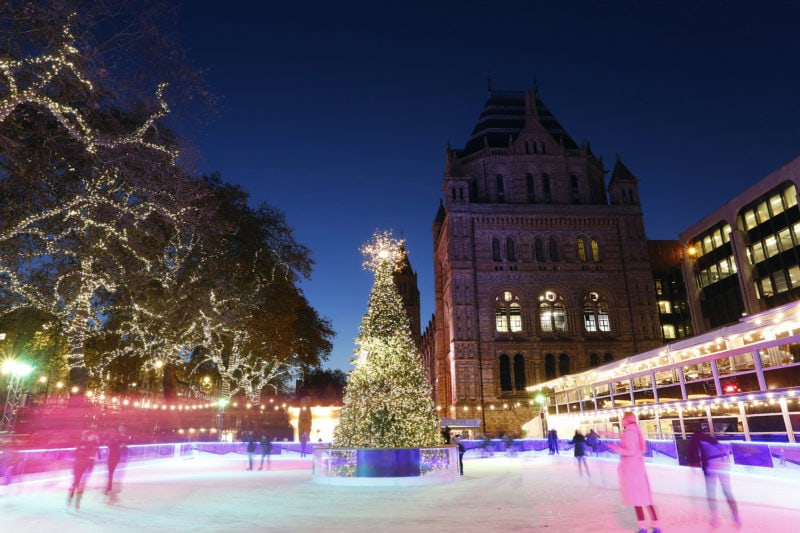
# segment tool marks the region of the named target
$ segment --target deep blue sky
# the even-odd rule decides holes
[[[537,85],[542,99],[576,141],[587,140],[610,168],[617,152],[638,179],[649,239],[672,239],[703,216],[800,153],[800,6],[799,2],[686,1],[547,1],[303,2],[191,1],[184,5],[180,30],[193,62],[206,70],[210,88],[223,98],[222,116],[192,137],[202,156],[200,170],[216,172],[250,192],[254,203],[265,201],[285,212],[297,240],[310,248],[316,264],[312,280],[301,285],[311,303],[339,332],[327,367],[347,370],[373,277],[361,268],[360,246],[378,229],[390,229],[406,238],[412,266],[418,272],[423,326],[433,313],[432,223],[441,196],[446,142],[463,147],[487,98],[487,72],[495,89],[522,90]]]

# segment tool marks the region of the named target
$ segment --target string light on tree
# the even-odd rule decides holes
[[[389,448],[434,446],[442,442],[436,427],[436,413],[420,358],[412,339],[410,324],[391,274],[402,255],[402,241],[394,238],[390,232],[376,232],[372,240],[360,249],[365,257],[364,266],[374,271],[375,279],[369,298],[367,311],[361,322],[359,335],[356,341],[354,368],[350,373],[338,426],[334,429],[334,446],[365,448]]]

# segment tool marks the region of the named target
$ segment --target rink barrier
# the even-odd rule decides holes
[[[800,469],[800,444],[777,442],[722,441],[730,447],[732,469],[769,475],[787,473],[797,474]],[[74,461],[74,448],[28,449],[20,450],[6,447],[0,449],[0,482],[8,476],[70,469]],[[247,455],[246,442],[182,442],[165,444],[137,444],[127,446],[126,461],[130,462],[176,458],[188,458],[202,453],[219,456],[231,455],[235,457]],[[527,456],[549,455],[546,439],[484,439],[480,440],[461,440],[466,449],[465,458],[504,456],[514,457],[522,452]],[[647,462],[676,466],[687,464],[685,453],[686,440],[659,440],[649,439],[645,455]],[[300,442],[277,441],[272,443],[271,455],[283,455],[302,456]],[[597,450],[588,449],[590,455],[602,458],[616,460],[616,455],[608,448],[607,443],[618,443],[616,439],[601,439]],[[425,454],[421,460],[424,468],[420,477],[435,478],[439,469],[437,455],[430,458]],[[306,454],[312,461],[312,468],[323,468],[323,463],[317,463],[316,450],[331,449],[328,443],[307,444]],[[559,453],[572,455],[572,447],[567,439],[559,439]],[[105,462],[108,448],[101,446],[98,450],[97,462]],[[448,465],[457,464],[457,452],[449,452],[456,457],[447,457]],[[344,463],[358,464],[357,458]],[[255,453],[260,455],[260,446]]]
[[[327,446],[315,446],[313,451],[312,468],[312,482],[320,484],[364,486],[396,486],[440,484],[453,482],[459,478],[459,462],[457,445],[446,445],[433,447],[411,448],[351,448]]]

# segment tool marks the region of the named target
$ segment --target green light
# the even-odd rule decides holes
[[[543,394],[539,393],[541,394],[537,394],[534,399],[538,404],[543,405],[546,403],[546,398]]]
[[[229,400],[224,398],[220,398],[218,401],[218,404],[219,408],[223,409],[229,402]]]
[[[31,373],[34,369],[34,367],[28,364],[23,362],[19,362],[15,360],[5,360],[2,366],[2,374],[11,374],[12,376],[20,378],[26,376]]]

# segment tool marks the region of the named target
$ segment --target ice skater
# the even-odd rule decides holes
[[[107,482],[105,492],[106,495],[111,496],[112,494],[114,477],[116,469],[119,464],[127,454],[125,427],[121,424],[117,430],[108,438],[107,445],[108,454],[107,461]]]
[[[262,470],[266,459],[267,469],[270,470],[270,457],[272,449],[272,444],[269,435],[263,434],[260,439],[261,459],[259,470]]]
[[[76,510],[80,508],[81,499],[85,488],[86,481],[93,468],[98,446],[98,438],[96,434],[90,431],[84,431],[81,436],[81,440],[75,450],[75,460],[73,466],[73,480],[68,492],[67,507],[71,504],[74,497],[74,505]]]
[[[731,489],[729,457],[729,451],[727,447],[720,444],[714,436],[698,428],[693,434],[689,443],[688,455],[689,463],[701,467],[704,475],[707,499],[711,516],[711,526],[715,528],[719,526],[720,521],[716,497],[716,487],[718,481],[725,496],[731,512],[733,523],[737,529],[741,527],[741,522],[738,510],[738,506]]]
[[[558,438],[557,431],[554,429],[548,432],[547,438],[549,451],[550,455],[559,455],[558,442]]]
[[[460,475],[464,475],[463,464],[463,459],[466,449],[464,445],[460,436],[455,437],[455,442],[458,447],[459,461],[459,467]]]
[[[606,444],[610,449],[620,455],[618,469],[619,485],[623,501],[627,505],[633,506],[636,514],[638,533],[647,533],[647,526],[644,509],[646,506],[649,512],[652,533],[661,533],[658,517],[653,501],[651,489],[644,462],[644,452],[646,448],[646,442],[638,423],[636,415],[628,410],[623,416],[621,422],[624,429],[620,439],[620,445]]]
[[[256,448],[255,436],[254,433],[250,432],[246,448],[247,453],[248,457],[248,466],[247,470],[252,472],[253,468],[254,459]]]
[[[309,437],[307,433],[305,432],[304,431],[300,438],[301,450],[301,457],[305,457],[306,455],[306,445],[307,445],[309,441]]]
[[[595,457],[599,457],[600,449],[599,451],[600,445],[600,439],[598,434],[595,429],[591,429],[589,433],[586,437],[587,444],[591,447],[594,453]]]
[[[586,439],[580,431],[576,429],[573,438],[568,442],[574,445],[574,457],[576,458],[578,466],[579,474],[582,478],[584,469],[587,476],[591,478],[585,456],[586,454]]]

